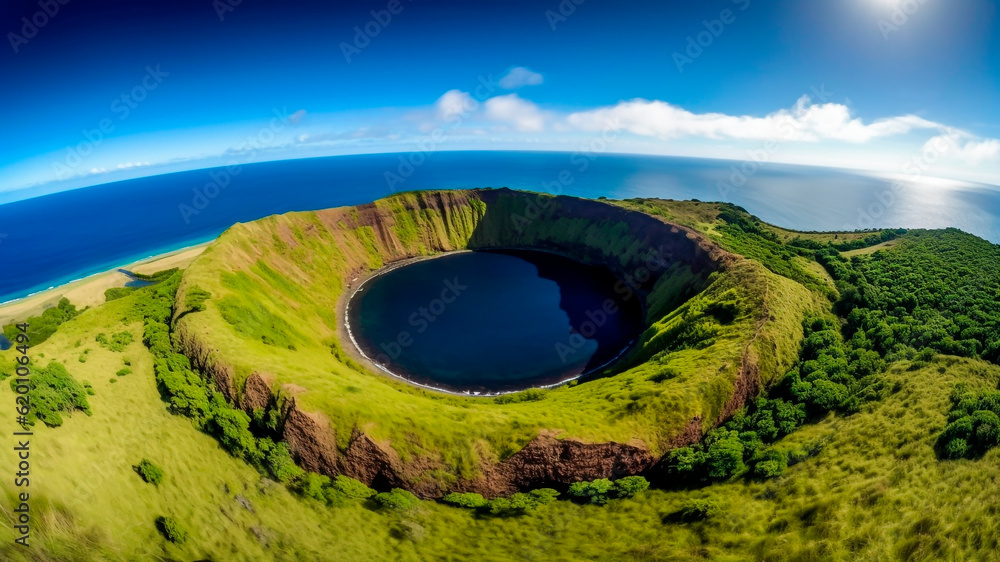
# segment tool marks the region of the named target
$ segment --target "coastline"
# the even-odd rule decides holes
[[[176,267],[185,267],[204,251],[211,242],[206,242],[174,250],[115,267],[106,271],[91,275],[17,299],[0,304],[0,325],[8,324],[12,321],[19,320],[36,315],[48,308],[57,304],[61,298],[67,298],[80,309],[89,306],[96,306],[105,302],[104,294],[107,289],[125,286],[131,279],[119,270],[124,269],[138,273],[149,274]]]

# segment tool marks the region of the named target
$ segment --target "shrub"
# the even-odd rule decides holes
[[[331,483],[329,477],[310,472],[304,472],[294,478],[289,486],[291,490],[305,497],[312,498],[325,503],[326,499],[323,489]]]
[[[717,500],[708,498],[702,499],[693,499],[686,502],[677,513],[680,519],[686,522],[694,522],[706,520],[718,514],[721,510],[721,505]]]
[[[105,296],[106,302],[110,302],[118,299],[123,298],[131,294],[135,289],[128,287],[116,287],[114,288],[110,288],[105,291]]]
[[[488,502],[481,494],[475,493],[450,493],[441,500],[451,505],[459,507],[476,509],[485,506]]]
[[[343,475],[339,475],[332,481],[332,487],[340,492],[349,499],[356,500],[363,500],[374,496],[376,492],[363,483],[353,478]]]
[[[538,401],[544,399],[547,393],[544,389],[529,389],[522,392],[507,394],[499,396],[494,399],[494,402],[499,405]]]
[[[788,467],[788,456],[781,452],[772,449],[766,452],[763,456],[754,466],[753,473],[755,477],[763,479],[773,478],[782,475]]]
[[[187,533],[176,520],[170,517],[162,516],[158,516],[155,521],[156,527],[164,537],[169,541],[178,544],[184,543],[187,537]]]
[[[723,429],[718,429],[710,432],[708,439],[708,446],[706,456],[706,463],[709,477],[718,480],[725,480],[741,474],[747,470],[743,460],[744,446],[736,432]]]
[[[649,488],[649,482],[643,476],[628,476],[615,481],[612,492],[615,498],[630,498],[643,491]]]
[[[528,494],[536,503],[538,505],[544,505],[556,500],[556,498],[560,495],[558,491],[550,488],[541,488],[530,491]]]
[[[226,449],[235,455],[248,460],[252,460],[256,457],[258,450],[256,441],[250,430],[250,417],[243,411],[227,407],[223,407],[214,413],[210,425],[212,432]]]
[[[260,448],[264,454],[264,459],[263,464],[269,475],[277,481],[283,483],[288,483],[298,476],[304,471],[294,463],[287,445],[283,441],[276,444],[271,440],[266,438],[260,441]]]
[[[116,372],[116,376],[121,377],[121,376],[125,376],[132,373],[131,369],[126,367]]]
[[[115,352],[123,352],[127,346],[133,342],[133,334],[128,331],[123,331],[125,332],[114,333],[110,339],[103,333],[98,334],[95,339],[95,341],[108,350]]]
[[[94,393],[87,383],[81,384],[74,379],[62,364],[52,361],[48,366],[36,369],[29,379],[29,389],[28,396],[31,408],[27,416],[28,425],[32,425],[40,420],[50,427],[60,426],[63,422],[61,414],[81,409],[88,415],[92,414],[86,395]],[[12,390],[16,385],[16,379],[11,378],[10,382]]]
[[[582,481],[571,484],[568,490],[568,494],[580,501],[600,505],[605,504],[612,496],[614,485],[609,479],[604,478],[588,482]]]
[[[323,499],[328,506],[333,507],[347,507],[350,503],[350,499],[343,493],[331,486],[326,486],[322,488],[322,493]]]
[[[972,458],[981,456],[1000,442],[1000,418],[991,410],[976,410],[970,415],[965,415],[948,424],[943,433],[939,436],[936,446],[940,457],[947,459]],[[958,405],[964,405],[964,401]]]
[[[77,309],[68,299],[62,298],[56,306],[47,309],[39,316],[29,318],[22,322],[28,325],[27,336],[32,346],[37,346],[49,338],[58,328],[61,324],[79,315],[82,311]],[[19,331],[16,324],[10,324],[3,327],[3,332],[9,340],[14,341]]]
[[[195,286],[188,290],[184,300],[184,305],[187,312],[200,312],[205,310],[206,308],[205,304],[210,297],[211,299],[211,293],[196,286]]]
[[[543,488],[526,493],[517,493],[508,498],[496,498],[487,502],[483,509],[493,515],[503,517],[517,516],[532,512],[540,506],[547,504],[555,500],[559,494],[555,489]]]
[[[158,486],[163,481],[164,475],[163,471],[149,460],[145,458],[131,468],[144,480],[144,481]]]
[[[374,496],[375,502],[382,508],[400,511],[405,511],[417,506],[420,500],[410,492],[399,488],[394,488],[389,492],[380,493]]]
[[[701,444],[696,444],[689,447],[682,447],[671,451],[668,455],[668,472],[676,476],[681,480],[691,480],[700,476],[704,469],[706,458]]]

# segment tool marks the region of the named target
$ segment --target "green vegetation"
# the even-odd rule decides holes
[[[144,481],[158,486],[163,481],[164,473],[162,469],[158,467],[149,460],[144,458],[137,464],[132,467],[133,469]]]
[[[479,493],[458,493],[454,492],[445,496],[441,499],[445,503],[459,507],[474,509],[481,508],[487,505],[488,501]]]
[[[369,559],[842,560],[983,559],[1000,544],[1000,525],[994,516],[1000,458],[1000,370],[994,353],[1000,292],[997,247],[955,231],[793,233],[742,216],[729,205],[639,200],[627,204],[695,226],[725,247],[759,257],[735,261],[653,320],[634,356],[606,377],[565,387],[506,395],[503,400],[441,396],[363,372],[336,339],[336,302],[347,286],[339,273],[356,264],[398,259],[375,234],[365,243],[329,225],[356,227],[349,212],[293,215],[297,222],[273,217],[273,237],[257,238],[257,224],[239,225],[227,235],[238,251],[217,243],[183,278],[175,274],[104,305],[63,319],[32,352],[38,441],[46,445],[32,450],[33,540],[31,552],[13,546],[12,482],[0,482],[0,560],[123,559]],[[447,493],[440,502],[421,501],[407,491],[306,472],[296,465],[281,435],[280,405],[291,396],[302,409],[328,416],[342,453],[352,428],[363,431],[403,462],[430,462],[420,482],[455,482],[455,474],[476,478],[483,463],[509,458],[542,430],[590,442],[617,440],[667,449],[683,425],[702,414],[703,440],[674,450],[664,460],[670,472],[652,488],[640,477],[573,483],[562,496],[548,487],[490,500],[474,493]],[[233,408],[174,346],[208,334],[238,386],[253,371],[273,373],[278,405],[249,413]],[[446,218],[429,207],[388,229],[418,252],[440,251],[489,212],[472,204]],[[760,394],[741,408],[727,411],[745,364],[756,365]],[[197,314],[188,314],[187,290],[198,286],[214,294]],[[238,319],[260,322],[243,333],[222,316],[220,303],[229,296]],[[315,244],[306,232],[328,227],[339,251]],[[14,351],[0,352],[0,377],[14,383]],[[13,408],[0,409],[0,431],[19,431]],[[650,298],[668,304],[684,290],[663,285]],[[406,194],[380,209],[404,213],[414,196]],[[303,271],[321,271],[328,288],[306,282]],[[225,280],[213,266],[230,262],[237,273]],[[278,327],[278,340],[267,342],[258,335],[270,325]],[[0,463],[15,465],[17,452],[3,448]],[[14,388],[3,384],[0,400],[13,404]],[[240,245],[261,239],[275,242],[274,248]],[[142,334],[142,343],[125,341],[123,334]],[[93,415],[62,416],[77,409]]]
[[[400,511],[405,511],[414,508],[420,503],[418,498],[409,491],[397,488],[394,488],[388,492],[378,493],[373,498],[376,503],[383,508]]]
[[[150,284],[155,284],[163,281],[171,277],[174,273],[178,272],[178,268],[174,268],[161,271],[148,275],[134,272],[130,272],[137,280],[144,281]],[[116,287],[105,290],[105,298],[106,302],[117,300],[128,296],[135,292],[140,287]]]
[[[483,508],[485,512],[498,517],[516,517],[532,513],[538,508],[554,501],[559,494],[556,490],[548,488],[539,488],[526,493],[516,493],[509,497],[500,497],[489,500]]]
[[[123,352],[129,344],[131,344],[133,340],[133,334],[128,331],[114,333],[110,339],[102,332],[95,337],[95,341],[100,344],[104,348],[114,352]]]
[[[84,384],[77,382],[61,363],[53,361],[43,368],[35,368],[28,378],[28,399],[31,407],[26,417],[27,425],[33,425],[39,420],[51,428],[63,425],[63,414],[70,413],[78,409],[89,415],[93,413],[86,397],[94,392]],[[13,391],[19,384],[18,378],[10,378],[10,386]]]
[[[959,383],[954,389],[951,395],[952,407],[948,417],[950,422],[938,439],[935,445],[938,455],[945,459],[980,458],[1000,442],[1000,391],[993,390],[976,392],[969,389],[967,384]]]
[[[899,247],[865,256],[855,256],[849,260],[827,253],[825,264],[842,288],[837,311],[848,319],[845,335],[856,342],[856,346],[874,350],[889,357],[899,356],[909,349],[921,350],[927,348],[939,353],[968,357],[979,357],[997,363],[1000,359],[1000,247],[954,229],[941,231],[912,231],[902,238]]]
[[[426,253],[510,245],[516,235],[519,244],[564,247],[567,255],[590,261],[614,260],[627,272],[648,264],[651,254],[646,242],[630,232],[625,214],[609,206],[613,217],[604,222],[560,211],[554,199],[536,220],[519,223],[523,232],[517,232],[510,217],[528,217],[536,196],[502,191],[486,204],[477,192],[423,192],[399,194],[377,205],[385,228],[373,229],[348,208],[282,215],[232,227],[188,268],[177,292],[182,303],[193,288],[213,294],[203,312],[178,316],[175,331],[189,354],[210,347],[207,368],[232,373],[234,388],[241,389],[251,372],[268,372],[272,389],[293,387],[296,406],[306,412],[321,414],[340,453],[346,451],[355,426],[405,464],[419,467],[407,477],[447,491],[457,478],[476,479],[487,465],[507,459],[545,430],[554,430],[562,440],[639,442],[657,456],[697,417],[707,428],[718,421],[739,379],[743,362],[756,363],[763,384],[772,384],[796,363],[803,316],[830,302],[750,260],[738,260],[714,275],[676,262],[647,290],[651,324],[633,354],[602,377],[546,390],[531,390],[489,399],[444,395],[376,375],[351,358],[341,337],[337,312],[353,275],[372,266]],[[692,241],[678,233],[680,248]],[[278,391],[279,402],[291,397]]]
[[[192,287],[185,296],[184,307],[185,312],[200,312],[205,310],[205,302],[211,297],[211,293],[197,287]]]
[[[155,521],[156,528],[160,531],[167,540],[173,543],[181,544],[185,542],[187,538],[187,532],[174,518],[163,516],[158,516]]]
[[[642,476],[628,476],[612,482],[608,479],[599,479],[588,482],[577,482],[570,485],[568,494],[575,499],[584,503],[603,505],[613,499],[630,498],[649,487],[649,482]]]
[[[68,299],[62,298],[57,306],[44,310],[41,315],[32,317],[20,322],[10,324],[3,327],[3,334],[11,341],[15,341],[16,337],[20,332],[16,324],[21,323],[27,323],[29,327],[27,333],[30,345],[35,346],[44,342],[56,331],[61,324],[75,317],[81,313]]]
[[[114,301],[115,300],[126,297],[133,293],[135,289],[130,287],[115,287],[105,290],[105,298],[106,302]]]

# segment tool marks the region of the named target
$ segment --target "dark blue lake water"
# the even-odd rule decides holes
[[[800,230],[848,230],[878,226],[932,228],[954,226],[996,242],[1000,241],[1000,191],[984,186],[952,187],[917,185],[892,191],[890,181],[831,169],[773,164],[763,165],[741,185],[720,190],[719,182],[730,185],[737,161],[604,154],[591,159],[564,153],[512,152],[443,152],[430,154],[402,182],[389,186],[385,172],[399,173],[401,155],[389,154],[320,158],[245,165],[212,197],[201,198],[194,193],[222,176],[218,170],[199,170],[131,180],[76,190],[0,205],[0,303],[130,262],[211,239],[236,222],[246,222],[272,214],[363,203],[402,190],[438,188],[509,187],[593,197],[652,197],[733,201],[769,222]],[[183,212],[182,204],[198,213]]]
[[[610,362],[627,349],[643,328],[641,307],[636,297],[624,301],[614,290],[616,279],[604,268],[587,266],[557,255],[540,252],[464,252],[418,262],[393,269],[366,282],[348,305],[352,337],[365,355],[390,372],[414,382],[446,390],[480,392],[509,391],[558,383],[594,370]]]

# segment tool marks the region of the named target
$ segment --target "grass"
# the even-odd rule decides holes
[[[476,478],[484,465],[507,458],[544,430],[587,442],[617,441],[644,445],[656,455],[696,417],[708,427],[717,420],[732,393],[744,356],[758,360],[765,383],[784,373],[797,356],[801,317],[819,302],[808,290],[745,259],[711,278],[703,292],[683,307],[676,306],[705,282],[687,270],[660,281],[650,305],[664,320],[655,317],[630,369],[609,377],[551,389],[542,400],[497,404],[492,400],[447,395],[423,390],[364,370],[345,358],[335,316],[349,280],[369,267],[420,252],[419,247],[440,251],[495,244],[511,235],[505,218],[523,212],[523,196],[503,198],[486,210],[468,192],[449,192],[454,199],[442,208],[427,203],[439,194],[404,194],[376,204],[391,232],[406,231],[405,237],[372,238],[370,226],[358,229],[349,210],[283,215],[230,229],[188,269],[181,287],[201,287],[214,295],[203,312],[182,317],[179,329],[218,350],[215,359],[234,368],[238,387],[252,371],[273,374],[275,388],[295,384],[297,404],[307,411],[322,413],[330,421],[342,449],[355,426],[396,451],[404,462],[427,459],[430,467],[419,476],[449,486],[456,477]],[[644,246],[619,222],[606,223],[556,214],[533,222],[517,239],[526,246],[556,239],[589,240],[587,248],[627,261],[643,259]],[[664,341],[693,322],[696,316],[719,299],[732,301],[738,313],[723,323],[703,315],[697,317],[715,336],[687,349],[664,350]],[[667,382],[654,380],[660,370],[681,373]],[[272,233],[283,233],[280,248],[259,242],[276,239]]]
[[[863,255],[869,255],[879,251],[895,247],[901,244],[902,240],[891,240],[879,244],[860,249],[842,252],[842,255],[848,258]]]
[[[63,325],[46,343],[32,349],[32,356],[66,363],[76,379],[93,381],[95,395],[87,397],[94,413],[89,417],[81,412],[65,416],[62,427],[52,428],[36,425],[31,450],[31,495],[34,519],[32,551],[12,547],[13,533],[9,524],[0,525],[0,558],[5,560],[48,559],[288,559],[331,559],[329,546],[334,544],[342,559],[373,559],[384,555],[390,518],[356,505],[332,511],[295,497],[281,486],[264,480],[255,470],[223,451],[214,439],[196,430],[189,419],[168,414],[154,383],[151,357],[140,341],[126,347],[135,373],[112,384],[107,380],[121,365],[121,354],[96,348],[85,365],[71,361],[78,353],[74,345],[77,340],[92,341],[100,332],[123,331],[141,332],[140,324],[122,325],[120,319],[131,299],[127,297],[89,311]],[[176,519],[189,533],[182,545],[168,544],[153,524],[161,514]],[[167,476],[159,486],[149,486],[131,468],[143,457],[154,459]],[[7,436],[17,428],[12,407],[0,409],[0,427]],[[15,466],[15,453],[10,446],[0,449],[0,466]],[[13,393],[7,384],[0,385],[0,400],[13,405]],[[8,500],[1,500],[0,518],[11,516]],[[14,492],[10,478],[0,484],[8,495]],[[0,353],[5,367],[14,356],[9,351]],[[253,511],[240,505],[245,498]]]
[[[222,451],[211,438],[196,431],[188,420],[167,414],[153,384],[149,354],[137,342],[127,349],[137,372],[112,388],[97,375],[120,364],[120,356],[102,349],[77,374],[95,380],[94,416],[72,415],[61,428],[39,430],[34,441],[32,495],[37,522],[32,553],[36,558],[92,560],[148,558],[254,560],[354,560],[499,559],[549,560],[840,559],[844,560],[971,559],[998,545],[1000,526],[994,522],[1000,450],[992,451],[979,461],[940,462],[934,457],[933,441],[946,423],[949,392],[955,383],[965,381],[973,388],[995,388],[1000,378],[999,368],[979,361],[940,357],[918,371],[900,363],[887,376],[897,391],[849,418],[833,415],[786,437],[777,446],[795,448],[822,446],[818,455],[792,466],[780,479],[765,482],[745,481],[689,490],[649,490],[630,500],[613,500],[603,507],[558,501],[518,518],[481,517],[470,511],[425,501],[405,512],[377,510],[357,504],[332,509],[291,495]],[[117,326],[120,310],[104,306],[72,321],[36,351],[56,360],[73,355],[73,341]],[[138,455],[154,458],[169,476],[157,487],[146,484],[131,469]],[[189,534],[182,544],[169,543],[154,525],[158,516],[173,517]],[[13,548],[9,524],[0,526],[0,557],[26,561],[26,550]],[[701,517],[684,519],[683,514],[701,505],[712,505]],[[0,429],[13,430],[8,409],[2,409]],[[12,450],[0,450],[2,464],[12,463]]]
[[[495,517],[423,500],[398,511],[355,500],[340,508],[295,496],[222,450],[214,439],[196,430],[189,419],[168,414],[154,383],[151,356],[140,341],[122,343],[121,353],[97,346],[79,364],[82,342],[94,342],[99,334],[142,333],[141,325],[122,323],[136,297],[128,296],[79,314],[30,352],[37,364],[62,363],[77,381],[92,381],[91,417],[79,411],[64,415],[61,427],[35,426],[31,453],[32,549],[13,546],[11,478],[1,479],[0,560],[127,560],[142,559],[295,560],[426,560],[430,559],[535,560],[951,560],[988,559],[1000,545],[1000,524],[996,519],[1000,447],[977,460],[939,461],[932,447],[947,422],[950,392],[958,382],[976,391],[998,388],[1000,367],[980,360],[939,355],[929,361],[895,363],[885,377],[889,395],[850,416],[832,414],[785,437],[773,446],[805,453],[780,478],[763,481],[743,479],[694,489],[652,490],[602,506],[555,501],[521,517]],[[356,423],[376,435],[408,422],[421,437],[414,447],[446,447],[457,452],[455,466],[476,462],[462,439],[488,440],[493,454],[503,456],[541,424],[575,435],[647,435],[654,420],[669,420],[659,408],[716,408],[734,360],[743,352],[754,353],[766,373],[778,373],[802,329],[792,311],[830,307],[820,295],[751,261],[741,261],[692,298],[654,323],[639,353],[662,367],[647,362],[616,376],[497,403],[428,393],[352,369],[332,351],[334,318],[320,311],[286,306],[294,296],[315,291],[296,264],[295,250],[308,243],[303,233],[318,217],[304,213],[291,231],[273,238],[284,247],[265,263],[258,256],[238,262],[248,275],[233,286],[264,301],[270,314],[317,328],[294,333],[298,351],[277,347],[230,329],[210,298],[205,311],[184,317],[190,329],[211,330],[221,349],[240,349],[253,362],[265,359],[305,388],[309,404],[336,412],[355,406],[358,415],[334,423]],[[425,215],[422,220],[451,244],[462,220]],[[156,487],[143,482],[132,466],[151,458],[166,476]],[[170,542],[156,525],[160,517],[186,531],[183,542]],[[675,215],[698,221],[706,204],[684,201]],[[17,431],[13,407],[0,408],[0,433]],[[348,264],[346,257],[323,255],[315,264],[332,272]],[[315,306],[333,305],[346,286],[336,281]],[[0,446],[0,466],[15,466],[15,450]],[[13,390],[0,383],[0,402],[13,405]],[[0,351],[0,370],[10,369],[15,353]],[[217,245],[208,251],[209,261],[254,253],[221,256]],[[216,279],[211,294],[236,291]],[[213,278],[193,271],[200,288]],[[125,361],[133,374],[113,377]],[[252,227],[235,227],[238,236],[253,234]],[[430,237],[412,243],[435,248]],[[709,378],[709,366],[724,370]]]

